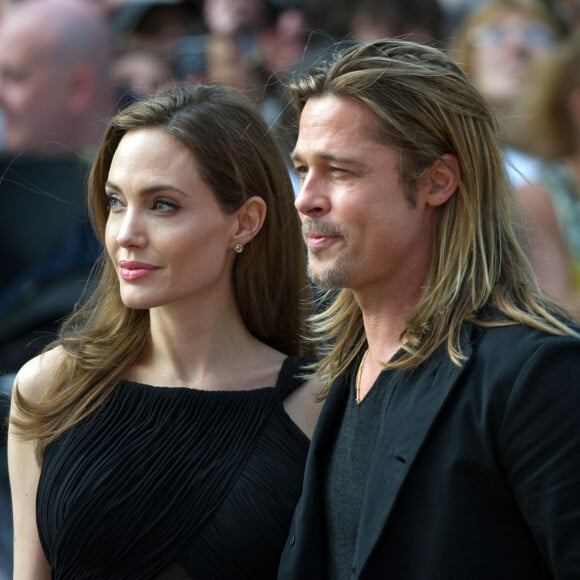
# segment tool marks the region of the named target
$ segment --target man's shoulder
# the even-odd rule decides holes
[[[580,325],[568,319],[560,317],[556,317],[564,328],[568,328],[568,332],[560,332],[555,330],[551,332],[532,325],[512,321],[500,314],[494,314],[490,317],[486,317],[482,322],[475,322],[477,329],[475,334],[481,337],[481,339],[502,344],[507,342],[513,346],[523,343],[527,345],[549,343],[562,341],[566,342],[568,341],[580,343]]]
[[[568,358],[568,353],[578,353],[578,365],[580,369],[580,327],[571,321],[562,321],[570,330],[570,334],[550,332],[524,324],[494,325],[477,325],[473,334],[472,343],[475,357],[492,360],[497,366],[502,366],[503,361],[509,361],[512,365],[524,364],[533,357],[557,357],[560,353]]]

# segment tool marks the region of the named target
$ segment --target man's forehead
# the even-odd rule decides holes
[[[376,114],[365,105],[355,100],[330,96],[318,97],[309,99],[302,111],[299,121],[298,139],[321,140],[334,140],[342,138],[377,142],[380,122]]]
[[[391,149],[388,145],[379,141],[377,129],[367,124],[352,125],[341,128],[320,126],[316,127],[305,126],[300,128],[295,148],[291,156],[295,159],[306,157],[316,158],[322,161],[331,161],[352,164],[363,164],[366,157],[378,148]]]

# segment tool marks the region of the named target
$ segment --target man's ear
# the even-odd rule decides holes
[[[460,177],[460,169],[457,157],[453,154],[444,154],[429,167],[426,173],[424,182],[425,204],[435,207],[442,205],[454,194],[457,189]]]
[[[266,203],[263,198],[256,196],[252,196],[236,211],[237,225],[232,242],[233,244],[238,243],[244,245],[251,241],[258,233],[261,229],[264,223],[266,217],[267,209]]]
[[[72,69],[69,80],[69,96],[68,98],[69,108],[77,114],[83,114],[94,101],[96,90],[96,73],[89,67],[84,65],[80,65]]]

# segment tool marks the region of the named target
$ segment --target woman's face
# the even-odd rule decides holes
[[[112,160],[105,189],[109,209],[105,236],[106,250],[117,271],[122,299],[127,307],[139,309],[149,309],[202,299],[223,299],[224,292],[231,292],[231,272],[234,256],[233,247],[237,221],[236,213],[226,214],[218,204],[215,194],[200,177],[196,160],[187,147],[160,128],[132,130],[123,136]]]
[[[485,24],[473,27],[469,33],[469,41],[472,47],[471,66],[473,80],[492,106],[499,107],[509,105],[518,94],[531,64],[537,56],[546,52],[556,41],[556,35],[554,31],[535,16],[514,10],[497,16]]]

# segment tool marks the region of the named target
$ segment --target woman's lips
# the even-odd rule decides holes
[[[158,268],[150,264],[134,261],[119,261],[119,275],[125,280],[136,280],[147,276],[154,272]]]

